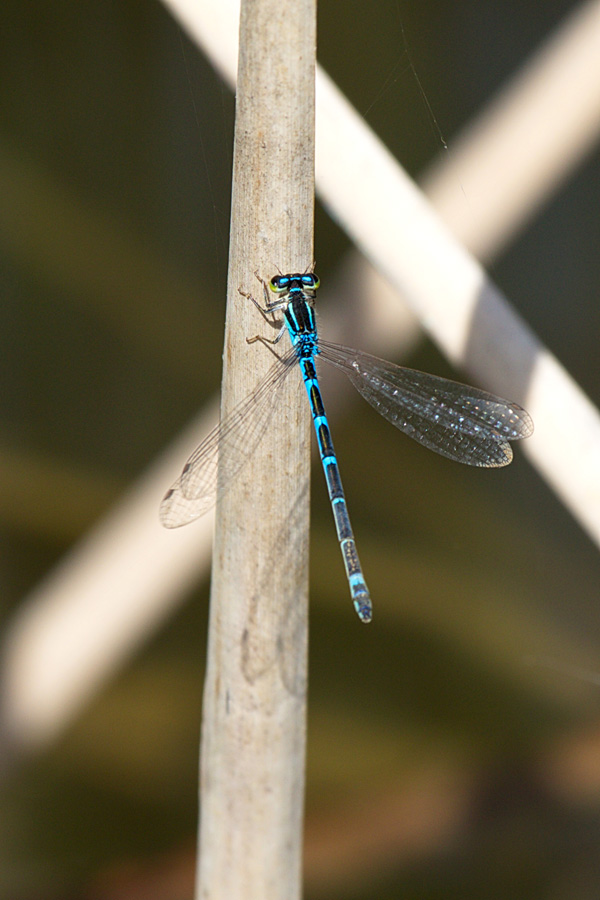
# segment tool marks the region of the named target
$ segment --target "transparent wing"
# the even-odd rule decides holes
[[[293,350],[275,363],[255,390],[231,411],[227,418],[214,428],[188,459],[180,476],[167,492],[160,505],[159,518],[164,527],[173,528],[184,525],[198,518],[210,510],[215,503],[218,471],[222,468],[223,486],[230,485],[255,451],[263,436],[277,401],[279,390],[287,375],[296,363],[296,356]]]
[[[446,457],[468,465],[484,467],[500,467],[509,464],[513,457],[510,441],[529,437],[533,431],[533,423],[528,413],[516,404],[475,388],[429,374],[394,365],[363,352],[320,341],[320,356],[345,373],[364,398],[383,416],[400,430],[424,446]]]

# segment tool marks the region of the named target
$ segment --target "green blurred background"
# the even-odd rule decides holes
[[[372,627],[362,629],[352,613],[321,473],[316,473],[312,504],[310,682],[306,854],[306,898],[585,900],[600,896],[600,688],[584,673],[600,671],[600,561],[596,549],[521,456],[502,473],[462,469],[408,442],[358,400],[342,414],[330,413],[362,561],[378,612]],[[0,454],[1,604],[6,622],[23,597],[117,498],[219,385],[225,296],[233,119],[233,97],[157,0],[3,1],[0,10]],[[99,898],[190,898],[197,809],[197,752],[209,585],[207,579],[51,749],[5,770],[0,787],[0,897],[4,900]],[[319,9],[319,61],[411,174],[417,176],[458,132],[576,4],[567,0],[525,4],[480,0],[322,0]],[[600,322],[600,156],[596,150],[493,265],[491,275],[596,404],[600,401],[598,338]],[[325,307],[328,277],[342,261],[348,240],[318,208],[316,253]],[[426,341],[403,363],[460,378]]]

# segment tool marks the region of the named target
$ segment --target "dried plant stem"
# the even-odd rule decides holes
[[[201,771],[201,817],[197,897],[254,900],[289,900],[300,896],[305,741],[309,464],[309,420],[295,377],[291,377],[273,424],[244,473],[218,502],[214,553],[207,678],[204,699]],[[262,300],[262,288],[254,277],[255,270],[267,279],[279,270],[304,270],[313,260],[315,7],[311,0],[248,0],[242,4],[235,136],[234,173],[222,414],[251,392],[274,358],[259,344],[247,345],[246,338],[257,334],[274,335],[252,305],[238,293],[240,286]]]

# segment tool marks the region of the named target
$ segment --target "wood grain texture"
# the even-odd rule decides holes
[[[201,817],[197,897],[233,900],[291,900],[301,896],[301,864],[305,750],[310,420],[295,371],[290,377],[272,425],[245,471],[218,501],[213,566],[208,662],[204,698],[201,767]],[[222,403],[222,415],[251,392],[274,359],[262,344],[247,345],[246,338],[260,333],[273,338],[274,333],[238,289],[250,291],[260,300],[263,291],[253,272],[267,279],[278,271],[301,271],[312,265],[314,189],[314,92],[316,9],[311,1],[247,0],[241,10],[230,253]]]

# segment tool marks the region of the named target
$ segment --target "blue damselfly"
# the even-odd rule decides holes
[[[160,509],[161,524],[171,528],[186,524],[204,514],[214,504],[218,465],[224,467],[222,484],[231,483],[257,447],[277,402],[278,390],[297,363],[307,391],[320,454],[353,602],[361,622],[372,620],[372,606],[355,545],[336,456],[322,398],[315,363],[317,356],[343,371],[366,400],[394,426],[424,446],[448,458],[475,467],[500,467],[509,464],[514,456],[509,442],[529,437],[534,429],[530,415],[520,406],[486,392],[447,379],[392,364],[365,353],[318,339],[313,303],[320,283],[315,273],[275,275],[269,282],[262,281],[265,298],[264,306],[245,293],[271,325],[277,312],[284,314],[280,330],[275,339],[251,338],[267,344],[277,344],[287,329],[293,347],[276,362],[252,394],[240,403],[207,437],[187,461],[181,475],[163,498]]]

